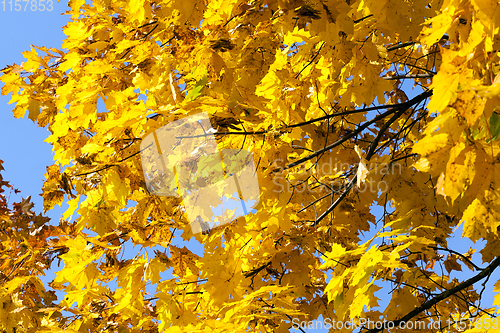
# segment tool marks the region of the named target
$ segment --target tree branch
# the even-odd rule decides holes
[[[472,261],[462,254],[453,250],[450,249],[437,247],[433,246],[428,246],[431,248],[435,250],[442,250],[456,255],[459,256],[466,261],[478,271],[484,270],[483,269],[474,264]]]
[[[386,80],[406,79],[419,78],[431,78],[435,75],[434,74],[428,73],[426,74],[415,74],[401,75],[382,77],[382,78]]]
[[[347,195],[353,186],[357,179],[357,175],[354,175],[352,179],[346,187],[344,191],[331,206],[327,209],[313,222],[311,226],[315,226],[323,219],[340,204],[340,203]]]
[[[315,61],[319,54],[322,48],[325,44],[325,42],[323,42],[320,46],[318,50],[312,59],[302,68],[300,72],[296,74],[295,79],[297,79],[302,72],[310,65]]]
[[[346,111],[336,113],[312,119],[307,121],[294,124],[288,125],[284,128],[292,128],[299,127],[311,124],[317,122],[340,116],[348,115],[365,112],[386,109],[399,107],[403,105],[408,102],[404,102],[406,103],[401,103],[384,105],[380,105],[372,107],[365,107],[365,108]],[[269,131],[243,131],[241,132],[232,131],[228,132],[214,132],[213,135],[260,135],[265,134]],[[212,134],[200,134],[198,135],[188,136],[184,136],[176,137],[177,139],[203,137]],[[157,114],[153,116],[156,117],[161,114]]]
[[[362,132],[365,129],[372,124],[392,114],[397,113],[401,113],[405,111],[410,107],[418,103],[432,95],[432,90],[428,90],[418,95],[412,99],[406,102],[402,103],[395,107],[375,117],[371,120],[366,122],[353,132],[345,136],[341,139],[309,155],[287,165],[285,169],[291,168],[307,161],[323,153],[324,152],[334,148]]]
[[[364,20],[373,16],[373,14],[370,14],[366,16],[359,19],[353,21],[354,23],[355,24],[356,24]]]
[[[310,124],[316,122],[329,119],[337,116],[341,116],[353,114],[365,112],[372,111],[376,110],[387,109],[399,106],[404,103],[398,103],[396,104],[382,105],[360,109],[351,110],[347,111],[339,112],[329,115],[324,116],[307,121],[295,124],[285,126],[288,128],[293,128],[302,126]]]
[[[217,132],[200,134],[196,135],[186,136],[177,136],[174,138],[179,139],[194,138],[210,136],[211,135],[258,135],[265,134],[268,132],[266,131],[244,131],[240,132],[232,131],[230,132]]]
[[[376,117],[369,122],[367,122],[356,131],[333,144],[321,150],[322,151],[330,149],[339,142],[345,139],[347,139],[361,132],[365,128],[369,126],[370,122],[377,121],[392,113],[396,112],[381,128],[377,136],[373,141],[365,158],[368,162],[374,154],[380,140],[383,134],[391,124],[395,121],[410,107],[419,103],[426,98],[432,95],[432,89],[417,96],[411,100],[405,103],[403,103],[398,107],[390,110]],[[339,204],[347,195],[354,185],[357,179],[357,174],[355,174],[344,191],[331,206],[327,209],[313,222],[312,226],[315,226],[339,205]],[[302,160],[311,159],[308,157],[318,153],[318,151],[294,163],[300,162]]]
[[[405,43],[394,45],[385,49],[387,49],[387,51],[391,51],[395,50],[409,46],[413,45],[416,43],[414,42],[407,42]]]
[[[97,170],[92,171],[84,173],[77,174],[72,176],[73,177],[89,175],[90,174],[105,170],[112,167],[118,165],[116,164],[108,164],[110,165],[105,165],[105,166]],[[127,160],[140,153],[142,151],[138,151],[122,159],[115,163],[120,163]]]
[[[432,299],[424,303],[407,314],[401,318],[391,323],[391,326],[398,327],[402,323],[407,322],[414,317],[419,314],[429,309],[439,302],[446,299],[455,294],[467,288],[477,282],[492,274],[495,269],[500,265],[500,255],[494,259],[492,263],[478,274],[475,276],[465,281],[450,289],[443,292]],[[383,327],[369,330],[366,332],[372,333],[376,333],[388,328],[389,324],[384,323]]]

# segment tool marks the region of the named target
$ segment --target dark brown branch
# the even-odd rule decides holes
[[[286,126],[286,128],[292,128],[307,125],[319,121],[328,119],[333,117],[357,113],[390,108],[392,109],[379,115],[361,126],[355,131],[334,143],[303,158],[288,165],[285,169],[290,168],[304,162],[317,156],[328,150],[333,148],[343,143],[363,131],[367,127],[379,120],[397,111],[402,108],[406,109],[426,98],[432,95],[432,91],[427,91],[406,102],[402,103],[388,105],[384,105],[348,111],[341,112],[325,116],[300,123]],[[267,133],[267,131],[244,131],[240,132],[215,132],[214,135],[261,135]],[[92,171],[75,175],[73,177],[84,176],[116,166],[116,164],[109,164],[97,170]],[[175,138],[193,138],[207,136],[207,134],[202,134],[198,135],[177,137]],[[117,162],[118,163],[122,162],[140,153],[139,151]]]
[[[373,14],[370,14],[366,16],[356,20],[354,20],[354,24],[356,24],[363,21],[364,20],[373,16]]]
[[[415,153],[412,153],[401,157],[399,157],[391,160],[390,162],[393,163],[397,161],[411,157],[415,157],[419,155]]]
[[[327,115],[302,122],[286,126],[286,128],[292,128],[299,127],[336,117],[371,111],[386,109],[398,107],[406,103],[398,103],[394,104],[382,105],[371,107],[367,107],[360,109],[338,112],[333,114]],[[265,134],[269,131],[246,131],[238,132],[233,131],[229,132],[216,132],[212,135],[260,135]],[[212,134],[198,134],[200,135],[186,136],[182,136],[176,137],[177,139],[188,138],[192,138],[203,137]],[[161,114],[156,114],[155,117]]]
[[[195,135],[187,136],[177,136],[174,138],[179,139],[194,138],[210,136],[211,135],[259,135],[267,133],[267,131],[244,131],[240,132],[221,132],[207,133]]]
[[[71,177],[83,176],[101,171],[102,171],[117,165],[118,164],[112,164],[104,166],[104,167],[97,170],[92,171],[85,173],[74,175]],[[127,160],[140,153],[142,151],[138,151],[138,152],[132,154],[118,161],[117,163],[120,163]]]
[[[376,148],[383,135],[389,126],[397,120],[408,108],[400,108],[400,110],[393,115],[380,129],[376,137],[371,144],[369,152],[367,154],[366,159],[369,160],[374,155],[375,151]],[[415,105],[419,103],[420,102],[416,103],[411,105]]]
[[[432,95],[432,91],[430,90],[418,95],[412,99],[406,102],[402,103],[395,107],[375,117],[371,120],[358,127],[359,128],[348,135],[345,136],[341,139],[309,155],[287,165],[285,169],[291,168],[307,161],[327,151],[336,147],[360,133],[372,124],[392,114],[397,113],[402,113],[412,106],[417,104]]]
[[[329,259],[327,260],[331,260],[337,263],[338,264],[343,265],[345,267],[350,267],[350,265],[348,265],[338,260],[331,258],[330,258],[324,253],[315,247],[314,249],[319,253],[327,258]]]
[[[484,270],[483,269],[474,264],[472,261],[462,254],[453,250],[445,248],[436,247],[432,246],[428,246],[431,248],[435,250],[439,250],[446,251],[448,252],[456,255],[459,256],[472,266],[478,271]]]
[[[156,24],[158,21],[158,19],[156,18],[151,21],[151,22],[144,24],[140,26],[136,29],[131,30],[129,33],[133,32],[137,30],[145,27],[151,25]]]
[[[344,191],[331,206],[327,209],[313,222],[311,226],[315,226],[331,212],[334,210],[347,195],[353,186],[357,179],[357,175],[354,175],[353,179],[350,182],[346,187]]]
[[[165,46],[165,45],[170,43],[175,37],[172,37],[165,42],[160,45],[161,48]]]
[[[369,161],[375,152],[375,150],[383,134],[391,124],[395,121],[410,107],[419,103],[425,99],[432,95],[432,89],[417,96],[411,100],[405,103],[402,103],[400,107],[387,111],[387,112],[376,117],[373,120],[377,119],[377,121],[390,114],[389,112],[397,111],[381,128],[377,136],[372,143],[369,151],[366,156],[366,160]],[[334,203],[327,209],[313,222],[312,226],[315,226],[323,219],[340,204],[341,200],[343,200],[347,195],[352,188],[357,179],[356,173],[344,191]],[[370,122],[368,122],[358,128],[358,132],[364,126],[364,128],[368,127]],[[338,142],[342,140],[336,141]],[[308,155],[310,156],[314,154]],[[351,133],[354,134],[355,132]]]
[[[270,309],[272,309],[274,308],[274,305],[269,305],[266,301],[261,298],[259,298],[259,300],[266,304]],[[293,320],[291,316],[285,313],[285,316],[291,321],[289,322],[293,322]],[[298,328],[301,332],[306,333],[300,326]],[[271,311],[273,310],[269,310]],[[293,328],[293,325],[292,326]]]
[[[394,45],[385,49],[387,49],[387,51],[391,51],[395,50],[409,46],[413,45],[416,43],[414,42],[407,42],[405,43]]]
[[[340,203],[347,195],[354,185],[357,179],[357,174],[355,174],[353,178],[348,185],[344,191],[334,203],[320,215],[312,225],[315,226],[323,219],[340,204]],[[382,127],[377,136],[374,140],[366,157],[366,160],[369,160],[373,155],[376,147],[381,137],[385,131],[395,120],[399,118],[401,114],[407,110],[402,108],[387,122]]]
[[[328,193],[323,196],[315,200],[304,207],[297,212],[297,214],[305,210],[316,203],[320,201],[329,196],[332,196],[332,193]]]
[[[438,74],[435,71],[428,69],[412,64],[405,63],[405,67],[406,66],[418,69],[435,75],[436,74]]]
[[[337,116],[341,116],[359,113],[371,111],[376,110],[386,109],[400,105],[399,102],[398,104],[382,105],[367,108],[351,110],[347,111],[339,112],[329,115],[324,116],[307,121],[295,124],[289,125],[288,124],[287,128],[293,128],[307,125],[316,122],[329,119]]]
[[[302,72],[310,65],[315,61],[319,54],[322,48],[325,44],[325,42],[323,42],[320,46],[318,50],[312,59],[302,68],[300,72],[296,74],[295,79],[297,79]]]
[[[434,295],[430,290],[424,289],[420,287],[416,286],[400,281],[399,282],[393,279],[387,278],[384,279],[398,285],[403,285],[409,287],[409,288],[417,290],[424,294],[429,295]]]
[[[383,77],[383,79],[388,80],[404,79],[421,78],[431,78],[435,75],[434,74],[428,73],[426,74],[417,74],[399,75]]]
[[[401,318],[391,323],[395,326],[393,327],[398,327],[402,323],[407,322],[419,314],[429,309],[439,302],[446,299],[463,290],[467,288],[477,282],[492,274],[495,269],[500,265],[500,256],[497,256],[489,266],[476,275],[452,288],[445,291],[411,311],[407,314]],[[383,327],[369,330],[366,332],[372,333],[376,333],[388,328],[388,324],[384,323]]]
[[[151,34],[158,26],[158,24],[156,24],[143,38],[143,40],[147,39]]]
[[[209,279],[203,279],[199,280],[193,281],[181,283],[174,283],[177,285],[182,285],[196,283],[206,282]]]

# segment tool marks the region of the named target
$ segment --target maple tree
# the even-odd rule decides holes
[[[339,321],[386,320],[397,324],[421,319],[427,323],[473,319],[484,326],[466,326],[469,331],[485,331],[498,309],[481,306],[482,291],[473,284],[487,280],[500,263],[496,250],[500,244],[500,179],[499,52],[500,6],[495,0],[362,0],[148,1],[72,0],[62,49],[35,47],[23,53],[25,62],[2,69],[3,95],[12,94],[14,117],[27,116],[41,127],[48,127],[55,163],[48,166],[42,194],[45,212],[67,199],[70,206],[59,223],[49,224],[46,218],[34,215],[28,200],[9,210],[3,193],[0,202],[0,312],[1,331],[171,331],[175,332],[232,331],[289,332],[294,318],[309,322],[321,316]],[[148,133],[174,121],[201,112],[209,113],[219,148],[250,150],[255,160],[260,187],[260,200],[253,213],[206,232],[193,234],[179,198],[151,195],[145,184],[141,162],[140,140]],[[464,238],[484,241],[481,265],[471,259],[476,248],[464,253],[453,250],[451,239],[456,228],[462,224]],[[176,237],[204,244],[203,257],[171,243]],[[47,271],[54,259],[64,264],[48,287],[37,277]],[[388,306],[381,306],[375,292],[388,285],[392,291]],[[138,245],[132,258],[122,259],[127,243]],[[383,215],[377,220],[370,208],[382,206]],[[379,332],[384,328],[362,326],[361,331]],[[452,272],[465,270],[460,279],[451,277]],[[105,103],[105,112],[96,109],[99,100]],[[155,285],[154,296],[145,290]],[[64,295],[57,302],[54,290]],[[173,279],[161,278],[170,271]],[[444,324],[441,331],[454,331]],[[373,231],[371,239],[362,235]]]

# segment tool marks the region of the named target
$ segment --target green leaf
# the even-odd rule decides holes
[[[208,77],[205,75],[203,78],[196,82],[195,86],[189,92],[186,97],[187,100],[194,100],[201,95],[201,92],[205,86],[206,82],[208,81]]]
[[[486,142],[489,143],[494,140],[498,138],[498,136],[500,133],[500,117],[497,113],[493,113],[492,117],[490,119],[490,132],[492,136],[492,138],[487,140]]]

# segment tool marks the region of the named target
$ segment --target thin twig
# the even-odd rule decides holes
[[[319,155],[325,151],[332,149],[348,140],[357,135],[367,128],[367,127],[392,114],[396,113],[400,113],[406,111],[410,107],[421,102],[423,100],[431,96],[432,94],[432,90],[424,92],[410,100],[406,102],[399,104],[398,107],[393,108],[375,117],[371,120],[358,127],[359,128],[348,135],[345,136],[341,139],[309,155],[287,165],[285,169],[291,168],[307,161]]]
[[[477,270],[479,271],[484,270],[475,264],[469,259],[462,254],[453,250],[450,249],[437,247],[433,246],[428,246],[431,248],[435,250],[441,250],[446,251],[453,254],[457,255],[464,259],[466,261]]]
[[[395,327],[399,327],[400,324],[407,322],[414,317],[423,312],[429,309],[439,302],[443,300],[447,299],[457,293],[467,288],[477,282],[492,274],[495,269],[500,265],[500,255],[493,260],[491,264],[479,273],[471,278],[459,284],[452,288],[445,291],[414,309],[401,318],[392,322],[390,322],[391,324],[384,323],[381,328],[376,328],[367,331],[370,333],[375,333],[380,332],[386,329],[390,326]]]
[[[434,74],[428,73],[426,74],[417,74],[399,75],[382,77],[383,79],[388,80],[406,79],[419,78],[431,78],[435,75]]]
[[[414,42],[407,42],[405,43],[394,45],[385,49],[387,49],[387,51],[391,51],[395,50],[409,46],[413,45],[416,43]]]

